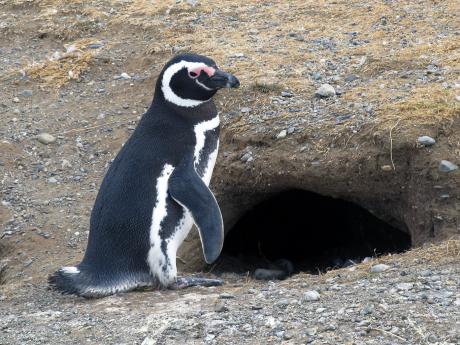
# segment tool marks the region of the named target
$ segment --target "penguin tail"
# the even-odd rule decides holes
[[[59,291],[64,294],[72,294],[85,297],[97,297],[95,296],[90,296],[89,292],[89,288],[91,284],[91,280],[90,275],[86,272],[82,272],[78,267],[72,266],[68,266],[66,267],[62,267],[48,278],[48,282],[51,288],[55,290]]]
[[[90,270],[84,269],[78,266],[69,266],[67,267],[62,267],[48,278],[48,282],[51,288],[67,295],[75,295],[87,298],[98,298],[108,296],[120,292],[124,292],[147,286],[153,286],[152,277],[148,274],[130,274],[123,277],[116,278],[117,274],[96,274]]]

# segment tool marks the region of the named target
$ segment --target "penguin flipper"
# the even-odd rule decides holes
[[[221,252],[223,245],[224,236],[222,215],[217,202],[213,194],[207,186],[197,174],[190,159],[184,159],[179,166],[176,167],[169,179],[168,186],[168,191],[172,198],[191,213],[195,224],[199,232],[203,250],[204,258],[207,263],[211,263],[215,261]]]

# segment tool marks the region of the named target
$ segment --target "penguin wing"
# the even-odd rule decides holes
[[[217,202],[213,194],[196,172],[193,166],[193,161],[189,158],[182,161],[174,170],[169,179],[168,186],[168,191],[172,198],[191,213],[195,224],[199,232],[203,250],[204,258],[207,263],[211,263],[215,261],[219,255],[222,249],[224,236],[222,215]]]

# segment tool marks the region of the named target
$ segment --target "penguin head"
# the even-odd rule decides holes
[[[156,88],[157,92],[161,90],[162,95],[166,101],[181,107],[195,107],[210,100],[219,89],[224,88],[235,88],[239,86],[239,80],[231,74],[221,71],[213,60],[207,57],[196,54],[181,54],[176,56],[166,64],[159,77]]]

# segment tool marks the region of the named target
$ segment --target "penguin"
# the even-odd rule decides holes
[[[102,182],[91,213],[88,243],[83,259],[79,265],[62,267],[48,278],[51,287],[65,294],[72,294],[89,298],[96,298],[149,286],[174,289],[198,285],[209,286],[222,284],[221,280],[193,277],[177,277],[176,252],[194,224],[198,230],[201,241],[204,258],[207,263],[215,262],[221,251],[224,237],[222,216],[214,195],[208,188],[216,159],[219,145],[219,116],[212,98],[220,88],[238,88],[239,80],[233,75],[220,70],[211,58],[191,53],[174,56],[163,68],[156,83],[153,102],[126,143],[121,149],[110,166]]]

